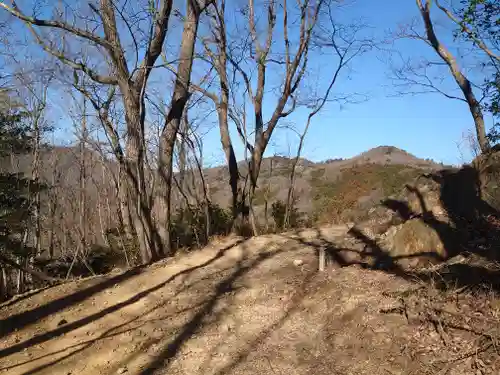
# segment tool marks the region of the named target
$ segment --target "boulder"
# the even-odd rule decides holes
[[[380,237],[378,244],[389,256],[402,265],[415,265],[422,261],[442,260],[446,259],[448,255],[446,250],[445,241],[442,237],[442,233],[438,232],[436,228],[426,223],[418,217],[407,221],[402,224],[391,227],[389,230]]]

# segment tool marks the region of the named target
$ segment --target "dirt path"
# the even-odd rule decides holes
[[[72,283],[52,288],[0,309],[0,374],[76,374],[80,375],[111,374],[280,374],[368,374],[373,375],[433,373],[422,370],[422,364],[407,347],[409,335],[413,332],[403,317],[379,313],[380,309],[390,307],[396,299],[387,297],[383,292],[406,289],[410,284],[388,274],[351,267],[332,269],[322,273],[317,272],[316,250],[287,235],[257,237],[246,241],[235,239],[149,268]],[[330,228],[327,235],[334,237],[345,232],[345,228]]]

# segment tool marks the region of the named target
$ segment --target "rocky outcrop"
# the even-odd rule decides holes
[[[379,246],[383,249],[402,265],[417,265],[424,261],[437,261],[446,259],[447,255],[446,246],[439,233],[436,229],[419,218],[415,218],[407,221],[402,224],[392,227],[379,238]]]
[[[475,162],[472,166],[465,166],[460,169],[447,169],[418,177],[412,184],[406,185],[399,195],[385,199],[380,204],[368,211],[365,219],[350,230],[351,235],[371,248],[372,253],[385,257],[404,266],[418,265],[423,260],[441,261],[457,255],[465,250],[475,252],[484,250],[477,244],[487,242],[500,228],[494,228],[490,225],[496,221],[491,218],[499,218],[495,202],[500,202],[498,191],[498,183],[500,175],[500,158],[500,154],[488,157],[488,161]]]

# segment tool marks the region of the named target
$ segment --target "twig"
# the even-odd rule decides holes
[[[268,362],[272,372],[275,374],[277,374],[277,373],[274,369],[269,358],[269,357],[266,356],[266,358]]]
[[[479,349],[475,349],[465,353],[458,357],[447,360],[439,360],[432,362],[433,365],[439,363],[443,364],[446,363],[451,363],[463,360],[478,354],[486,351],[491,347],[494,345],[491,342]]]

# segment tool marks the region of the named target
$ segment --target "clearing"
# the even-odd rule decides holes
[[[358,265],[339,267],[332,264],[323,272],[318,272],[317,247],[310,240],[317,234],[312,230],[301,233],[263,236],[249,239],[230,238],[193,253],[179,256],[149,267],[76,281],[31,293],[0,305],[0,374],[76,374],[81,375],[134,374],[267,374],[368,374],[372,375],[409,374],[498,374],[498,358],[480,339],[482,335],[447,325],[443,316],[437,323],[424,314],[408,312],[419,308],[401,296],[404,291],[426,289],[422,285],[384,271],[365,269]],[[323,230],[322,236],[332,241],[346,234],[346,227],[332,227]],[[458,292],[455,303],[448,301],[445,307],[459,315],[466,304]],[[471,331],[476,326],[470,319],[467,324]],[[498,307],[489,306],[489,311],[499,312]],[[426,299],[420,296],[414,302]]]

